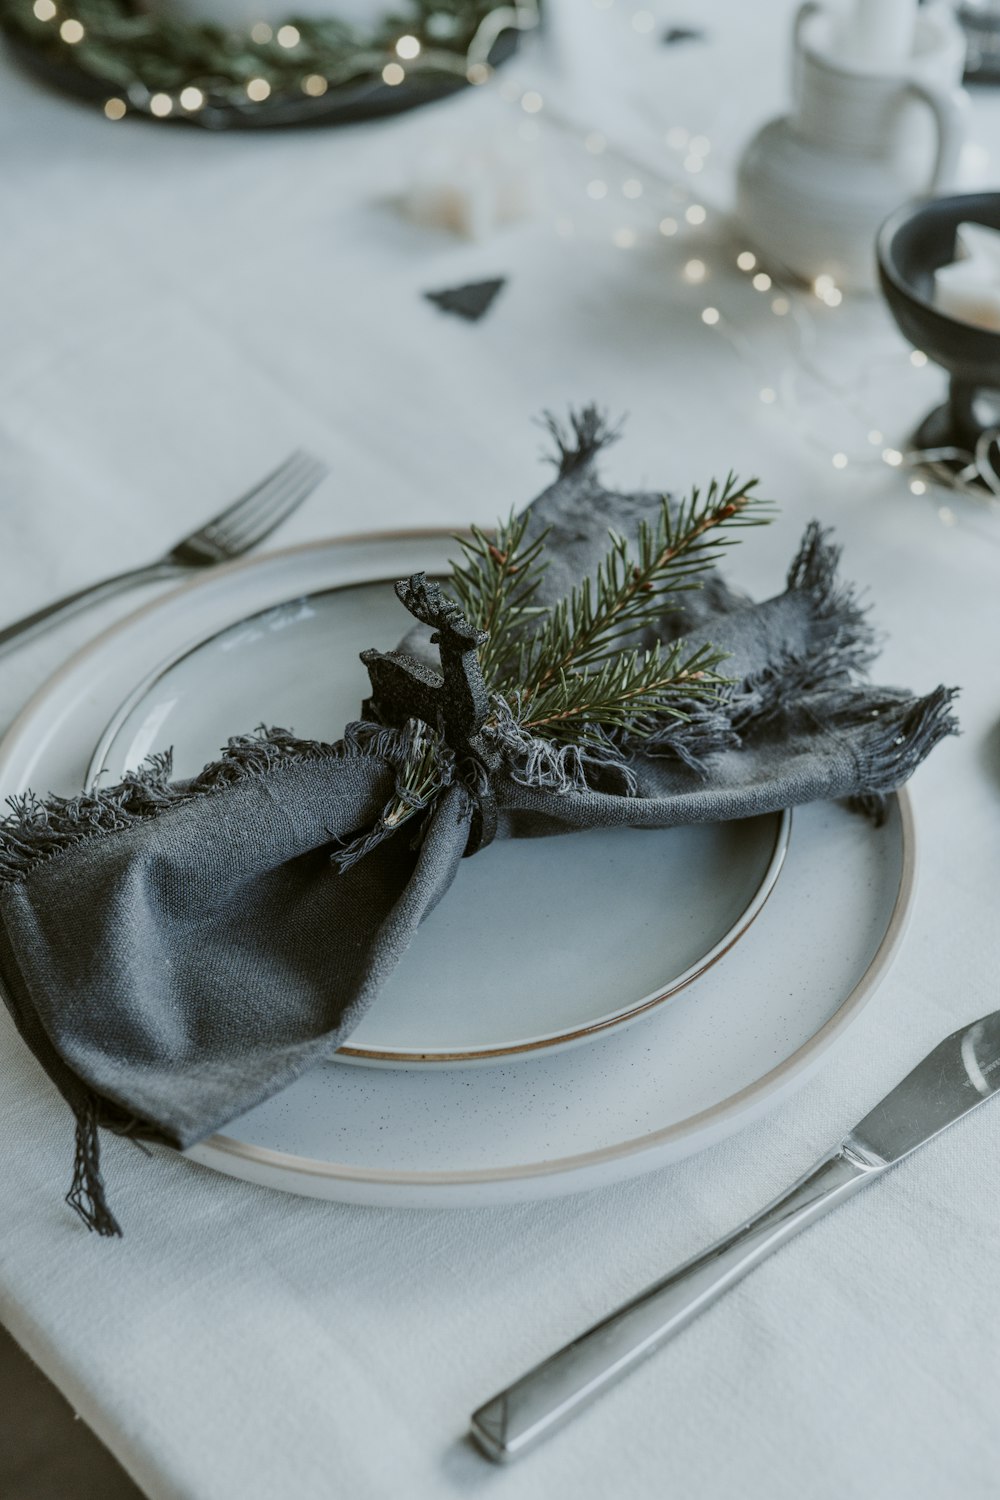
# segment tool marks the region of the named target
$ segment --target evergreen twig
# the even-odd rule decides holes
[[[735,540],[726,534],[733,529],[770,521],[770,505],[755,495],[756,480],[743,482],[730,473],[722,483],[713,480],[704,492],[697,488],[677,504],[665,496],[656,519],[640,523],[634,548],[626,538],[610,531],[608,551],[595,572],[549,609],[535,604],[536,594],[545,566],[544,536],[526,544],[527,514],[502,522],[493,537],[474,527],[469,538],[458,538],[464,555],[453,567],[452,587],[468,620],[489,636],[478,654],[487,689],[502,698],[525,733],[561,742],[606,743],[608,731],[627,738],[649,733],[665,718],[689,720],[694,701],[715,701],[728,680],[717,671],[725,656],[708,644],[690,652],[682,641],[645,649],[635,643],[642,627],[680,607],[682,593],[702,587],[703,575]]]
[[[547,532],[525,546],[528,512],[518,517],[512,513],[491,536],[473,525],[468,536],[456,536],[463,553],[462,561],[452,564],[451,588],[471,625],[488,633],[488,639],[479,651],[480,666],[487,684],[504,679],[526,622],[537,612],[532,602],[546,564],[542,554]]]
[[[419,720],[408,721],[405,731],[409,741],[404,758],[397,768],[397,778],[393,794],[370,829],[336,849],[331,856],[334,863],[343,871],[349,868],[409,820],[427,808],[435,801],[450,779],[450,771],[445,754],[446,748],[438,731]]]
[[[604,731],[611,729],[634,733],[652,718],[672,717],[682,721],[691,718],[684,705],[695,699],[714,699],[727,680],[715,671],[725,655],[708,645],[686,653],[682,642],[663,647],[659,643],[649,650],[626,650],[610,656],[589,672],[563,672],[530,698],[520,697],[516,716],[523,730],[548,738],[584,742],[605,740]]]
[[[543,691],[564,674],[585,671],[618,650],[648,622],[680,604],[670,596],[701,586],[700,575],[717,562],[722,550],[733,543],[719,532],[729,528],[760,524],[769,519],[766,504],[752,494],[757,481],[740,482],[731,473],[722,485],[713,480],[704,494],[696,488],[675,508],[665,496],[656,523],[641,522],[634,554],[626,538],[610,532],[610,546],[593,579],[586,579],[552,609],[538,632],[521,643],[508,680],[498,684],[499,689],[517,689],[529,697]]]
[[[443,785],[441,770],[441,738],[436,731],[429,729],[415,737],[412,758],[405,763],[394,795],[383,812],[382,820],[388,831],[393,831],[417,812],[423,809]]]

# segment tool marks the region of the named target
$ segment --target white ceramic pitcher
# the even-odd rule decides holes
[[[738,171],[738,211],[749,236],[769,261],[807,280],[828,273],[840,286],[869,289],[875,286],[875,235],[887,215],[909,197],[946,190],[953,184],[965,133],[966,97],[960,88],[966,40],[948,9],[934,5],[922,7],[916,22],[914,50],[898,72],[885,72],[859,65],[838,54],[835,39],[838,13],[813,0],[800,8],[794,25],[793,112],[766,124],[747,146]]]

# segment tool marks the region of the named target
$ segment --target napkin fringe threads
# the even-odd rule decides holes
[[[405,731],[359,722],[347,725],[342,740],[334,744],[299,739],[285,728],[261,726],[253,733],[230,738],[220,757],[193,778],[172,783],[172,749],[151,755],[139,770],[127,772],[119,784],[105,788],[96,787],[70,798],[52,795],[43,799],[30,792],[6,799],[11,813],[0,822],[0,885],[23,882],[36,865],[92,837],[119,832],[151,819],[171,808],[224,789],[247,777],[262,777],[280,765],[323,760],[333,761],[362,756],[397,764],[407,755],[411,743]]]
[[[567,424],[549,410],[543,413],[540,421],[555,445],[555,452],[546,453],[546,457],[555,464],[559,477],[563,478],[577,470],[592,464],[600,452],[621,437],[622,422],[614,423],[605,411],[594,404],[589,404],[578,410],[570,409]]]
[[[870,668],[881,643],[855,588],[838,577],[842,549],[830,541],[831,531],[812,521],[787,575],[788,589],[809,593],[816,621],[827,628],[828,635],[820,650],[802,656],[790,655],[748,683],[742,710],[746,715],[743,723],[759,724],[777,714],[804,711],[813,728],[843,739],[846,730],[852,731],[850,742],[863,792],[851,800],[854,805],[881,820],[885,797],[904,783],[941,739],[958,731],[951,707],[959,691],[940,686],[920,698],[904,691],[877,687],[857,679]]]
[[[606,789],[628,796],[635,795],[638,783],[622,748],[608,737],[593,737],[584,743],[559,743],[533,735],[518,720],[516,701],[513,707],[502,695],[494,694],[491,700],[490,742],[501,752],[511,779],[527,787],[560,793],[593,790],[593,773],[608,774],[617,782]]]
[[[104,1122],[101,1118],[101,1102],[94,1094],[88,1093],[85,1100],[74,1107],[76,1123],[74,1166],[71,1186],[64,1201],[76,1212],[87,1228],[103,1237],[122,1237],[122,1229],[107,1203],[105,1186],[100,1168],[100,1142],[98,1126]]]
[[[698,776],[706,776],[718,755],[741,749],[755,734],[781,720],[807,719],[810,729],[849,742],[863,791],[851,802],[880,822],[886,795],[904,783],[937,742],[957,729],[950,707],[957,693],[941,686],[922,698],[873,686],[861,679],[878,653],[878,637],[856,588],[839,577],[841,549],[830,540],[831,532],[813,520],[787,573],[787,590],[808,597],[813,643],[809,652],[787,652],[761,670],[735,683],[715,703],[692,700],[665,724],[652,721],[644,735],[619,738],[609,734],[578,744],[560,744],[534,736],[518,722],[518,705],[493,695],[490,737],[504,757],[511,778],[523,786],[560,793],[595,790],[595,776],[602,791],[633,797],[639,788],[631,763],[636,755],[674,758]],[[572,415],[572,436],[551,417],[548,424],[558,444],[560,473],[590,461],[602,445],[617,435],[595,409]]]
[[[806,652],[786,651],[736,688],[731,701],[731,720],[741,742],[746,733],[780,718],[804,699],[821,694],[828,705],[834,697],[846,707],[864,691],[857,681],[878,654],[877,636],[855,587],[838,576],[842,549],[830,541],[830,530],[813,520],[808,525],[799,549],[788,570],[786,581],[788,592],[807,596],[813,626],[811,648]]]

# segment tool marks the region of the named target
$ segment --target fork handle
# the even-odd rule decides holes
[[[522,1455],[557,1429],[669,1339],[782,1243],[871,1180],[883,1167],[864,1162],[840,1146],[753,1219],[661,1279],[480,1407],[471,1418],[471,1434],[487,1457],[505,1463]]]
[[[105,578],[56,600],[40,609],[0,629],[0,652],[32,635],[36,635],[63,618],[100,599],[111,597],[141,583],[165,580],[182,575],[188,570],[176,564],[165,562],[158,562]]]

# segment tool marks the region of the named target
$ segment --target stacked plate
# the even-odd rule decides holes
[[[247,1180],[317,1197],[396,1206],[475,1205],[572,1192],[650,1170],[713,1143],[755,1118],[804,1081],[859,1013],[891,958],[905,925],[913,888],[913,839],[908,802],[900,795],[881,829],[831,803],[741,822],[664,830],[608,830],[496,845],[465,864],[360,1028],[335,1059],[188,1153],[194,1160]],[[368,691],[359,651],[397,639],[406,626],[390,581],[417,571],[444,574],[453,545],[446,534],[425,532],[325,541],[216,569],[131,616],[71,660],[30,703],[0,748],[0,793],[76,789],[98,776],[111,784],[152,752],[173,746],[177,776],[201,770],[231,735],[267,722],[309,738],[336,739]]]

